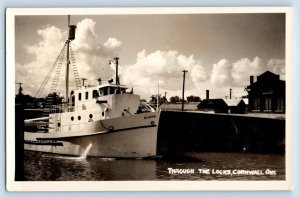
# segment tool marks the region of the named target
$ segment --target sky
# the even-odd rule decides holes
[[[76,32],[76,38],[71,43],[80,77],[92,80],[100,78],[105,79],[115,78],[115,68],[113,64],[109,65],[109,60],[116,56],[120,57],[119,64],[119,71],[121,83],[126,85],[142,98],[149,100],[151,95],[157,94],[158,84],[161,95],[167,93],[167,98],[177,95],[181,97],[182,91],[183,70],[187,70],[185,89],[185,96],[195,95],[205,99],[205,90],[210,90],[210,98],[224,98],[229,96],[229,89],[232,89],[233,98],[238,98],[247,94],[244,89],[249,83],[249,75],[257,76],[268,70],[279,75],[281,79],[285,81],[285,15],[278,13],[268,14],[195,14],[141,15],[89,15],[71,16],[71,24],[77,25]],[[16,16],[15,21],[16,83],[22,82],[24,93],[34,96],[48,73],[63,46],[67,36],[67,16]],[[45,87],[44,95],[50,87],[51,83]],[[63,94],[63,90],[58,90]]]

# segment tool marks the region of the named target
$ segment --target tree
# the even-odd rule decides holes
[[[192,96],[188,96],[187,99],[188,102],[201,102],[201,98],[199,96],[195,96],[191,95]]]
[[[176,103],[174,102],[180,102],[181,100],[182,99],[178,96],[173,96],[170,98],[170,102]]]

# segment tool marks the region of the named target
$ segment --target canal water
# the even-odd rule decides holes
[[[208,152],[193,152],[185,153],[179,156],[166,159],[125,159],[103,158],[91,158],[81,159],[74,157],[68,157],[29,151],[25,151],[24,164],[24,174],[25,180],[32,181],[123,181],[127,180],[132,181],[142,181],[149,180],[153,181],[174,180],[263,180],[285,180],[285,155],[279,154],[228,153]]]

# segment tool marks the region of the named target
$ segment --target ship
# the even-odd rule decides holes
[[[108,62],[116,64],[116,73],[115,80],[111,79],[106,82],[99,81],[98,84],[91,86],[79,86],[78,73],[74,70],[77,88],[76,90],[69,91],[69,71],[72,57],[70,43],[75,39],[76,25],[70,25],[70,17],[68,19],[69,34],[64,46],[62,51],[60,56],[66,57],[66,93],[64,102],[52,105],[48,103],[46,116],[38,118],[25,120],[25,126],[30,126],[35,125],[40,130],[34,131],[24,131],[24,149],[26,150],[72,156],[83,156],[111,158],[138,158],[153,157],[157,156],[157,134],[160,115],[160,111],[141,101],[139,95],[133,93],[133,88],[129,92],[127,86],[121,84],[118,74],[118,64],[119,58],[115,57]],[[54,79],[52,86],[57,84],[57,79]],[[59,70],[63,66],[59,63]],[[54,93],[48,94],[53,96]]]

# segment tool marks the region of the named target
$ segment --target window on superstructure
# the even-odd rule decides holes
[[[71,102],[72,100],[72,104],[75,103],[75,96],[73,94],[72,98]]]
[[[90,95],[88,93],[90,92],[85,92],[85,99],[88,100],[89,99],[88,95]]]
[[[99,94],[97,90],[93,90],[93,98],[99,97]]]
[[[104,95],[108,95],[108,88],[106,87],[103,88],[103,93]]]
[[[100,96],[103,96],[104,92],[103,94],[103,89],[101,87],[99,90]]]
[[[115,88],[114,87],[110,87],[110,94],[114,94],[115,92]]]
[[[81,101],[81,93],[79,93],[78,96],[78,100]]]

